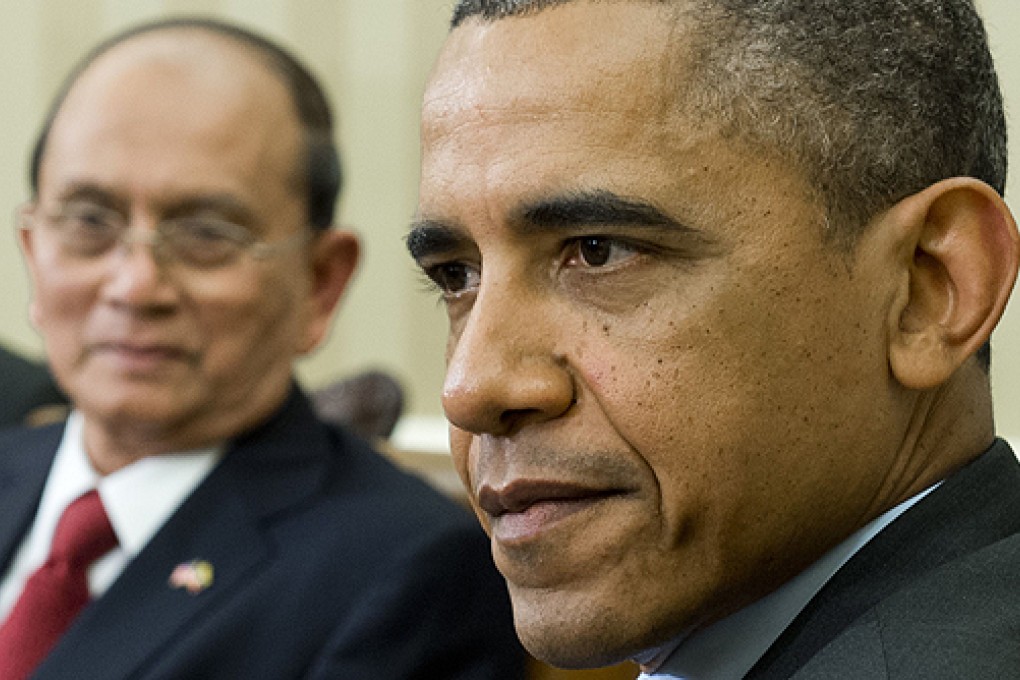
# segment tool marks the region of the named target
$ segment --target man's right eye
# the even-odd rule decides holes
[[[480,272],[474,267],[462,262],[450,262],[424,267],[424,273],[445,297],[458,296],[476,289],[480,282]]]
[[[99,233],[103,234],[119,230],[119,221],[113,212],[105,209],[85,207],[75,207],[65,210],[61,216],[61,221],[66,229],[85,234]]]

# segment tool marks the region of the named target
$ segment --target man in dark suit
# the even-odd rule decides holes
[[[358,438],[318,419],[292,376],[292,360],[318,345],[357,261],[358,243],[351,233],[330,228],[340,178],[329,107],[312,75],[280,48],[251,33],[210,21],[177,20],[143,26],[111,39],[87,57],[59,96],[39,140],[32,166],[33,198],[21,211],[21,241],[33,281],[32,320],[43,336],[51,368],[74,405],[67,422],[41,429],[8,431],[0,440],[0,551],[4,567],[0,590],[0,676],[46,678],[516,678],[522,662],[502,584],[472,517],[416,479],[399,472]]]
[[[633,658],[653,678],[1011,678],[1020,675],[1020,479],[1013,451],[995,436],[988,376],[988,339],[1009,297],[1019,265],[1017,227],[1003,200],[1006,146],[1002,101],[982,25],[970,0],[631,0],[462,0],[423,100],[420,206],[407,245],[446,303],[451,333],[443,398],[456,463],[510,590],[518,633],[534,655],[561,666],[593,666]]]
[[[3,387],[3,393],[0,397],[0,426],[18,425],[25,424],[40,409],[66,405],[66,400],[57,387],[47,367],[27,359],[3,347],[0,347],[0,383]]]

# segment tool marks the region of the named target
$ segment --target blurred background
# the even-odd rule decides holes
[[[28,321],[29,285],[14,234],[14,210],[28,195],[26,159],[49,102],[67,71],[87,49],[111,33],[142,20],[181,14],[206,14],[232,20],[276,38],[306,62],[325,85],[336,107],[346,182],[337,222],[353,227],[363,238],[364,260],[327,344],[299,365],[300,378],[312,389],[367,369],[381,369],[395,376],[406,390],[405,417],[394,438],[417,448],[442,447],[445,440],[440,401],[446,328],[443,310],[424,286],[405,252],[402,239],[415,208],[418,172],[418,107],[425,79],[444,36],[452,0],[6,0],[0,23],[0,264],[4,294],[0,295],[0,342],[30,357],[41,358],[41,342]],[[1007,201],[1020,210],[1020,49],[1020,4],[1015,0],[977,0],[989,30],[1010,117],[1012,167]],[[994,338],[993,381],[1000,432],[1020,444],[1020,298],[1018,294]]]

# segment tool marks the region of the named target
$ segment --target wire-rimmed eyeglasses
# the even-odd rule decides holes
[[[32,206],[19,210],[19,227],[30,231],[42,226],[54,232],[65,252],[81,259],[96,259],[110,252],[117,246],[131,247],[136,244],[148,245],[157,259],[178,262],[191,267],[205,269],[224,267],[236,261],[244,254],[256,259],[265,259],[304,245],[312,236],[308,228],[288,238],[272,242],[261,241],[247,228],[215,216],[180,216],[159,221],[154,230],[130,228],[127,219],[118,211],[91,203],[70,202],[54,213],[36,213]]]

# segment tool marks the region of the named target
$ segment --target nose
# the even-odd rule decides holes
[[[575,382],[565,359],[556,352],[556,339],[563,332],[552,304],[536,300],[527,301],[507,290],[484,289],[484,284],[461,330],[452,336],[442,400],[445,413],[455,427],[476,434],[509,435],[527,425],[555,419],[570,410],[575,400]]]
[[[155,230],[136,228],[126,233],[109,262],[110,270],[103,290],[104,298],[114,306],[149,312],[166,310],[173,307],[177,300],[176,289],[169,280],[158,251],[158,242]]]

